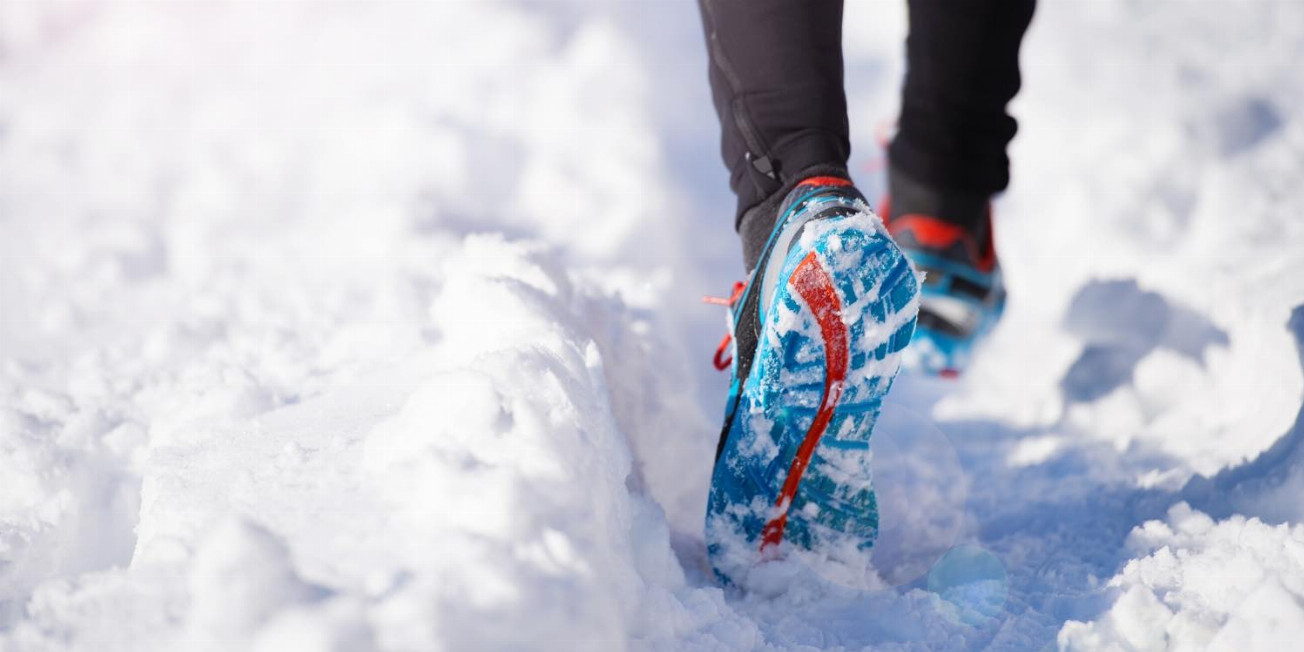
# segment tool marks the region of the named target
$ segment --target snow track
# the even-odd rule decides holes
[[[1304,624],[1304,411],[1304,157],[1304,6],[1297,2],[1043,2],[1027,43],[1013,188],[998,206],[998,236],[1012,295],[1005,321],[963,382],[940,384],[903,374],[874,436],[882,526],[877,569],[888,590],[858,591],[781,562],[764,569],[750,595],[722,592],[706,569],[700,532],[723,385],[706,362],[723,324],[697,297],[727,287],[739,271],[692,2],[551,3],[61,2],[0,3],[0,650],[861,649],[1284,649]],[[862,186],[875,194],[873,123],[894,113],[905,2],[848,3],[848,86]]]

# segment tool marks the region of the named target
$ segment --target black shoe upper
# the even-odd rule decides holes
[[[773,230],[780,208],[795,187],[803,181],[812,177],[827,176],[849,179],[846,168],[838,165],[817,165],[803,170],[789,182],[758,204],[744,211],[737,225],[737,229],[742,241],[745,269],[750,274],[756,267]]]

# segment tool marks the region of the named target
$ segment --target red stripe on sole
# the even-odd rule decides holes
[[[833,416],[842,392],[848,366],[849,331],[842,318],[840,301],[834,284],[820,263],[816,254],[813,250],[799,264],[789,280],[813,314],[819,326],[824,345],[825,363],[825,380],[821,404],[791,464],[780,494],[774,504],[779,514],[768,522],[763,530],[761,548],[762,554],[783,540],[788,512],[813,453]]]

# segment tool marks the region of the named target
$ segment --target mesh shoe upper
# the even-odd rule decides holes
[[[974,345],[993,328],[1003,312],[1005,300],[1003,279],[993,243],[990,204],[981,220],[971,229],[930,216],[916,213],[897,214],[888,221],[888,230],[926,278],[922,287],[921,305],[916,340],[920,342],[911,356],[913,365],[941,375],[955,375],[967,365]],[[893,215],[889,202],[885,207],[884,214]]]

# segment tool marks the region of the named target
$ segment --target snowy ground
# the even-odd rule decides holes
[[[725,291],[740,270],[705,79],[696,9],[691,2],[132,2],[0,0],[0,620],[0,650],[863,649],[1287,649],[1304,637],[1304,119],[1304,4],[1294,1],[1043,1],[1026,48],[1014,185],[999,205],[998,236],[1013,294],[1005,322],[963,382],[941,384],[903,375],[874,441],[885,528],[876,562],[884,588],[864,592],[779,567],[770,591],[725,593],[705,570],[699,530],[724,381],[707,364],[724,320],[696,297]],[[904,2],[849,2],[847,52],[858,176],[871,194],[882,185],[872,129],[894,115]]]

